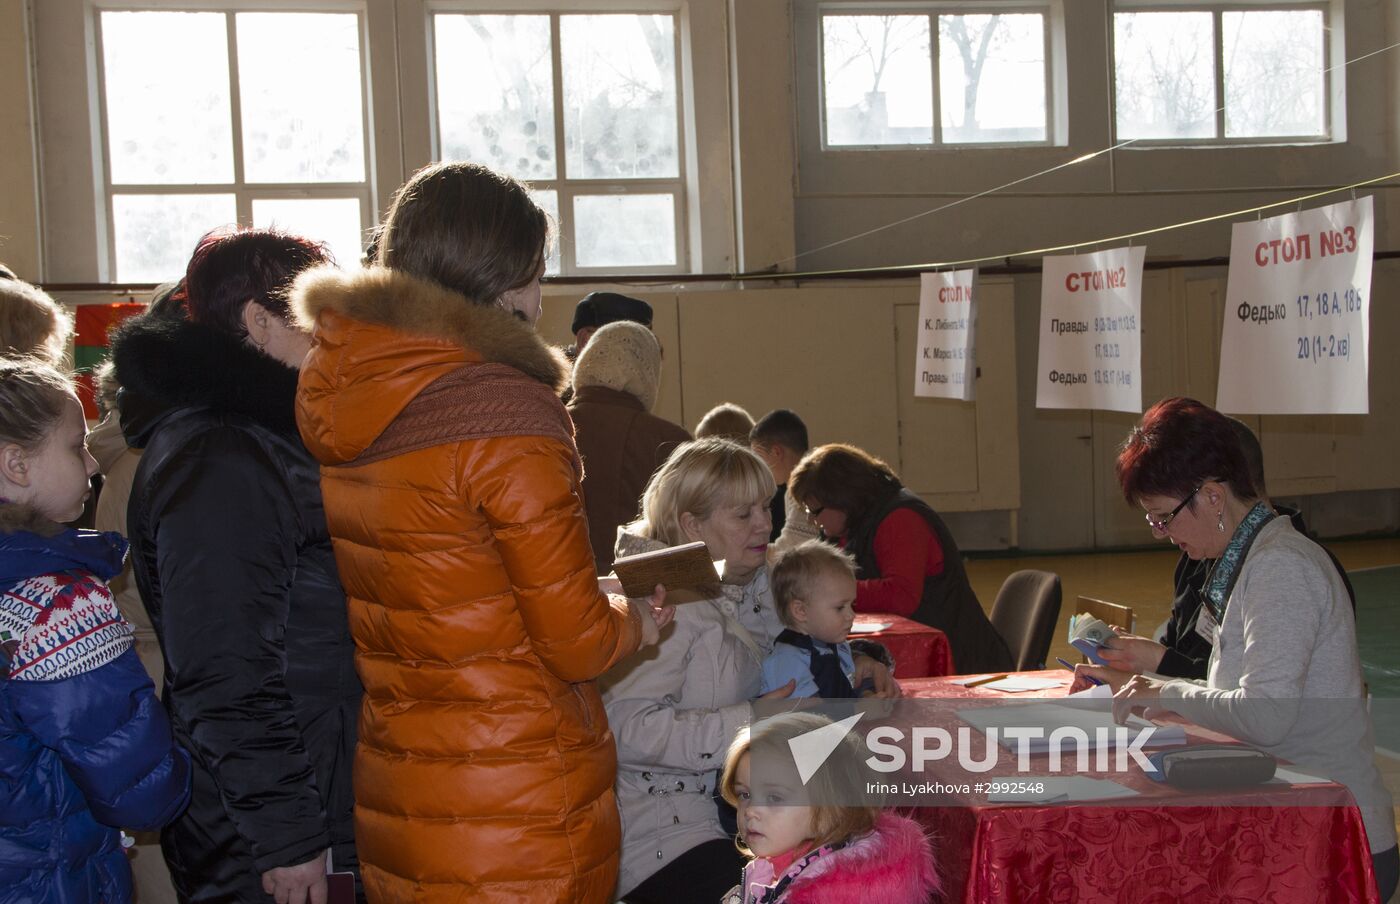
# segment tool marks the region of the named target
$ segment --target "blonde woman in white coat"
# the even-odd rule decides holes
[[[782,629],[769,588],[765,561],[771,522],[768,505],[775,489],[771,471],[753,452],[730,441],[710,439],[683,444],[653,476],[642,499],[642,519],[620,530],[616,553],[620,556],[701,540],[714,560],[724,560],[722,594],[712,599],[681,604],[658,645],[620,662],[599,682],[618,749],[617,797],[624,825],[618,893],[632,904],[714,904],[734,883],[744,863],[720,819],[714,787],[728,746],[739,728],[750,721],[761,678],[761,664]],[[898,692],[886,668],[873,660],[858,657],[858,673],[871,675],[888,696]],[[792,685],[768,693],[765,698],[786,697]]]

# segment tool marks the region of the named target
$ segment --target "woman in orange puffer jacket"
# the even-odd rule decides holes
[[[326,514],[347,599],[365,696],[355,765],[356,833],[366,891],[371,901],[600,902],[611,900],[617,873],[620,826],[612,789],[616,768],[615,745],[593,680],[612,664],[657,637],[663,610],[600,592],[579,491],[581,468],[568,415],[556,395],[568,373],[562,357],[535,333],[548,220],[520,183],[476,165],[439,164],[418,173],[400,190],[381,233],[378,265],[353,275],[325,269],[304,274],[293,289],[293,308],[317,336],[298,386],[298,422],[307,446],[320,461]]]

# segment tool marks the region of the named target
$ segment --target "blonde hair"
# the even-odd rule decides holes
[[[847,733],[830,755],[804,785],[804,796],[813,812],[813,849],[872,831],[881,810],[878,806],[840,802],[863,800],[859,745],[854,735]],[[833,724],[828,718],[812,712],[789,712],[770,717],[740,729],[728,750],[719,788],[722,796],[732,807],[739,804],[735,786],[738,763],[743,756],[757,750],[765,757],[793,758],[788,741],[809,732]],[[739,841],[740,849],[749,857],[755,856]],[[750,762],[751,778],[754,765]]]
[[[755,423],[751,415],[744,409],[736,404],[725,402],[712,409],[704,415],[696,427],[695,434],[697,439],[709,437],[727,439],[747,447],[750,435]]]
[[[809,540],[782,553],[769,568],[770,588],[775,599],[778,616],[785,626],[794,627],[790,614],[792,601],[799,599],[808,599],[815,588],[816,581],[821,577],[836,574],[848,576],[854,581],[856,575],[855,563],[849,554],[821,540]]]
[[[61,373],[41,360],[31,357],[0,358],[0,444],[14,444],[28,452],[39,449],[47,440],[54,426],[61,418],[65,403],[76,398],[71,381]]]
[[[74,317],[69,311],[40,289],[20,280],[0,280],[0,355],[10,356],[23,355],[33,356],[55,367],[63,361],[74,327]]]
[[[759,457],[748,449],[728,440],[705,439],[681,444],[649,481],[642,497],[640,519],[628,528],[630,532],[674,546],[690,541],[681,525],[681,515],[687,512],[703,522],[721,507],[750,504],[771,499],[776,487],[771,472]]]

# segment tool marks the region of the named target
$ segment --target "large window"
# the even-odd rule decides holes
[[[1116,130],[1118,139],[1215,142],[1274,140],[1326,140],[1329,136],[1326,18],[1324,7],[1313,5],[1281,8],[1239,7],[1211,8],[1187,7],[1119,9],[1113,20]]]
[[[673,14],[565,13],[487,14],[441,12],[432,16],[435,83],[436,155],[441,159],[479,162],[526,180],[558,223],[560,241],[549,263],[550,272],[663,272],[684,270],[684,163],[678,90],[677,22]]]
[[[821,49],[824,146],[833,148],[1046,143],[1050,140],[1047,19],[1045,10],[999,9],[988,3],[975,14],[962,11],[904,11],[878,14],[831,9],[821,14]]]
[[[118,282],[161,281],[179,277],[198,238],[212,228],[234,223],[279,227],[328,243],[342,266],[356,266],[370,216],[360,15],[353,13],[190,11],[105,9],[98,16],[109,252]]]

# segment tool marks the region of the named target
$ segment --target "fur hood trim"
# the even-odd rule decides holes
[[[285,435],[296,437],[295,405],[298,371],[263,353],[238,338],[210,326],[181,320],[142,317],[129,319],[114,332],[111,345],[116,377],[122,388],[119,403],[123,431],[133,447],[144,447],[150,429],[170,409],[200,405],[216,412],[243,415]]]
[[[328,265],[303,272],[296,280],[290,293],[293,314],[304,328],[314,328],[321,313],[329,309],[354,320],[378,324],[402,333],[448,341],[478,355],[486,362],[506,364],[561,393],[568,381],[569,367],[562,351],[548,345],[531,326],[501,308],[472,302],[464,296],[432,282],[382,267],[373,267],[349,274]]]

